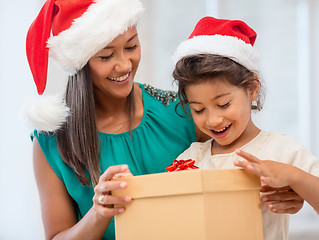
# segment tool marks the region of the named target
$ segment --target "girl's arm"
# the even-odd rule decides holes
[[[240,156],[246,159],[248,161],[235,161],[234,164],[239,167],[241,167],[259,176],[260,176],[260,181],[269,186],[264,188],[264,190],[272,190],[271,187],[276,188],[283,188],[289,186],[298,194],[304,199],[319,213],[319,178],[308,173],[296,167],[286,164],[278,162],[267,160],[264,161],[260,160],[254,156],[241,150],[236,150],[236,153]]]
[[[98,199],[101,194],[108,194],[111,190],[124,188],[127,186],[121,182],[110,182],[114,175],[128,170],[127,166],[123,165],[111,167],[101,175],[99,183],[95,188],[95,194],[93,198],[93,205],[84,217],[78,222],[76,212],[74,208],[73,201],[63,183],[55,173],[48,163],[42,151],[36,138],[33,139],[33,151],[34,173],[40,197],[42,217],[45,231],[46,239],[101,239],[109,224],[112,217],[125,210],[122,208],[112,208],[113,204],[117,203],[122,204],[130,202],[131,198],[108,196],[103,198],[105,205],[103,206],[99,204]]]

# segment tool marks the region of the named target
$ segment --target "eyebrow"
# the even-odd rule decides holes
[[[215,100],[224,96],[229,95],[231,94],[229,93],[224,93],[219,95],[218,95],[213,98],[212,100]],[[187,103],[192,104],[202,104],[200,102],[194,101],[190,101]]]
[[[130,38],[127,40],[127,43],[131,41],[139,35],[137,34],[134,35]],[[112,46],[107,46],[102,49],[111,49],[115,47]]]

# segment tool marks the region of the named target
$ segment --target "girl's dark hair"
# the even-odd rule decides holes
[[[70,109],[70,114],[65,124],[56,132],[57,144],[59,153],[62,159],[75,173],[80,183],[87,186],[91,186],[90,181],[94,187],[98,183],[101,172],[99,167],[100,151],[100,145],[99,134],[96,126],[94,93],[88,65],[86,65],[74,75],[69,77],[65,97],[66,103]],[[134,109],[134,101],[133,88],[128,98],[128,109],[130,122],[131,126]]]
[[[257,83],[262,88],[261,84],[256,74],[252,72],[245,67],[234,61],[230,58],[212,54],[198,54],[184,57],[178,61],[173,72],[173,77],[177,83],[178,87],[178,95],[181,104],[185,112],[185,106],[188,102],[185,93],[185,88],[190,85],[193,84],[206,81],[214,81],[221,78],[226,80],[231,84],[242,88],[246,90],[253,86]],[[262,95],[260,91],[256,100],[252,107],[253,110],[260,110],[262,107]]]

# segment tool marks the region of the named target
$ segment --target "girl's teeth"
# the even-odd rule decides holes
[[[222,129],[218,130],[213,130],[213,131],[218,133],[221,132],[225,131],[230,125],[227,126]]]
[[[123,81],[127,79],[129,75],[129,73],[126,74],[126,75],[116,78],[108,77],[109,80],[110,78],[110,80],[119,82]]]
[[[225,128],[218,130],[213,130],[216,132],[221,132],[225,130],[226,128],[225,126]]]

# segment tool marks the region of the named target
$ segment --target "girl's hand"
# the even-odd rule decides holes
[[[298,212],[302,208],[304,201],[290,186],[289,188],[291,175],[294,174],[295,167],[290,165],[268,160],[263,161],[250,154],[245,152],[241,150],[236,150],[236,154],[246,159],[242,161],[234,161],[235,166],[241,167],[255,174],[260,177],[261,182],[265,184],[260,191],[264,193],[271,193],[260,198],[262,202],[267,202],[267,208],[276,213],[286,213],[293,214]]]
[[[261,182],[272,187],[277,188],[285,187],[290,185],[290,176],[291,178],[290,172],[292,172],[294,167],[290,165],[268,160],[261,160],[254,156],[248,153],[241,150],[237,149],[236,154],[246,159],[241,161],[235,160],[234,165],[245,169],[255,174],[260,177]]]
[[[95,186],[94,190],[95,194],[93,198],[93,207],[98,214],[103,217],[113,217],[113,216],[124,212],[125,209],[122,207],[114,207],[115,204],[126,204],[131,202],[131,197],[126,197],[112,196],[111,193],[112,190],[120,189],[124,189],[128,186],[126,182],[118,181],[110,181],[114,178],[119,178],[123,176],[130,176],[132,175],[129,170],[127,165],[119,165],[115,166],[111,166],[100,176],[99,183]]]

